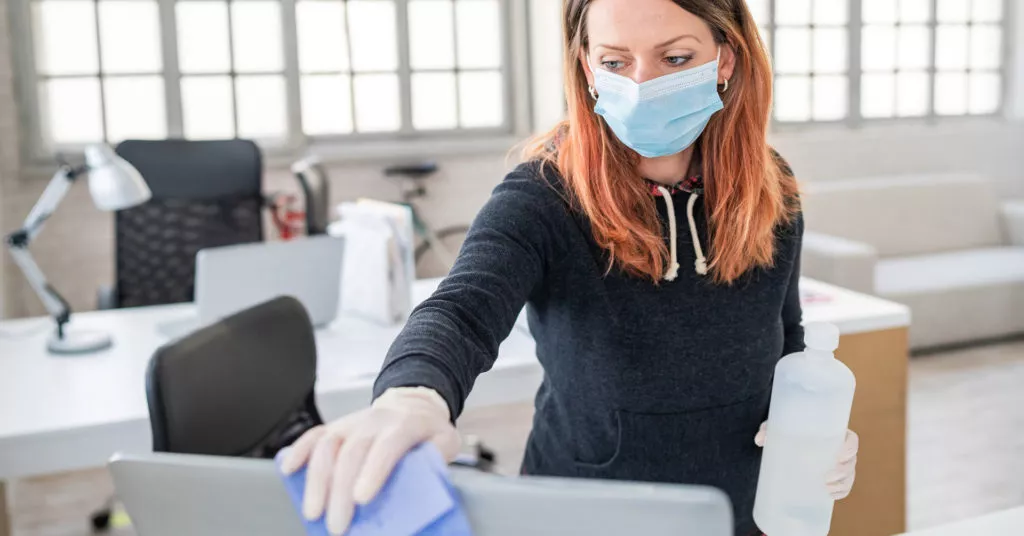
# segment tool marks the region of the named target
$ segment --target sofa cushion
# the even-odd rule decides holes
[[[806,185],[803,194],[803,207],[808,230],[868,243],[876,248],[881,258],[907,256],[970,249],[1004,246],[1000,223],[998,199],[990,182],[972,175],[938,175],[931,176],[888,177],[815,182]]]
[[[880,260],[876,267],[876,289],[879,295],[890,297],[912,294],[941,292],[960,287],[997,286],[1024,282],[1024,247],[1002,247],[935,254]]]

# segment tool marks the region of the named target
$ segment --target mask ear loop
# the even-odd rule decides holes
[[[596,101],[599,99],[599,95],[593,85],[588,85],[588,91],[591,97]],[[589,56],[587,58],[588,63],[587,64],[590,69],[592,74],[595,71],[594,67],[590,61]]]

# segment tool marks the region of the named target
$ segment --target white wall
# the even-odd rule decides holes
[[[564,116],[564,101],[562,63],[562,55],[561,3],[553,0],[530,0],[532,82],[533,90],[533,123],[538,131],[544,131],[554,127]]]
[[[18,149],[15,108],[13,98],[14,84],[9,51],[9,33],[7,17],[8,12],[4,5],[0,10],[0,249],[3,249],[3,237],[8,229],[6,214],[10,212],[6,209],[5,196],[5,184],[17,177],[19,169]],[[8,294],[7,276],[10,271],[6,254],[0,260],[0,318],[4,318]]]
[[[937,125],[877,125],[855,130],[846,129],[826,130],[821,129],[774,133],[769,140],[789,162],[801,181],[814,181],[909,173],[937,173],[959,171],[975,172],[994,180],[1001,195],[1012,197],[1024,197],[1024,121],[988,120],[950,120]]]

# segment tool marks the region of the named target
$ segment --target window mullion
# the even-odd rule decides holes
[[[233,9],[235,0],[227,0],[227,37],[228,41],[229,77],[231,88],[232,115],[233,121],[232,125],[234,137],[240,137],[239,127],[240,123],[239,118],[238,95],[238,74],[236,70],[235,58],[234,19],[234,11]]]
[[[92,0],[94,8],[94,19],[96,40],[97,66],[97,79],[99,86],[99,90],[102,139],[101,141],[105,142],[109,141],[106,107],[107,108],[104,78],[102,38],[102,29],[99,0]]]
[[[24,161],[34,161],[48,156],[51,149],[43,138],[44,129],[40,95],[42,90],[40,84],[41,78],[37,70],[34,36],[31,29],[34,27],[31,0],[14,0],[10,14],[11,42],[15,51],[13,55],[16,82],[20,91],[18,98],[20,123],[24,137],[28,142],[22,145]]]
[[[1024,71],[1017,72],[1009,66],[1015,65],[1017,51],[1015,51],[1017,32],[1022,30],[1014,23],[1021,19],[1018,15],[1019,3],[1007,0],[1003,0],[1003,19],[1001,23],[1003,39],[1001,52],[1002,56],[998,71],[1001,78],[1001,85],[1002,91],[1000,97],[998,114],[1007,116],[1014,107],[1022,109],[1015,101],[1020,98],[1014,91],[1017,80],[1024,80]]]
[[[930,29],[930,46],[927,78],[928,80],[926,95],[927,107],[927,112],[926,117],[932,122],[937,116],[935,109],[935,98],[937,78],[938,71],[937,66],[937,54],[938,16],[937,16],[939,0],[932,0],[931,5],[931,10],[927,24]]]
[[[848,93],[849,101],[848,124],[852,127],[857,127],[863,123],[862,108],[861,104],[862,98],[862,66],[863,60],[862,55],[863,17],[862,0],[850,0],[849,4],[848,49],[848,66],[849,70],[848,79]]]
[[[530,133],[533,116],[529,98],[524,99],[520,96],[530,95],[531,85],[530,68],[531,46],[529,32],[529,2],[511,2],[501,0],[500,7],[503,17],[501,29],[504,33],[502,37],[502,61],[501,74],[503,81],[505,112],[503,127],[516,134],[526,134]]]
[[[158,0],[161,36],[164,86],[167,128],[168,136],[172,138],[183,137],[184,133],[183,118],[183,108],[181,92],[181,77],[178,52],[175,0]]]
[[[396,31],[398,43],[398,77],[400,101],[401,121],[400,134],[410,134],[414,133],[412,105],[411,70],[408,5],[408,0],[393,0],[395,4],[396,20]]]
[[[455,79],[455,113],[456,129],[461,128],[463,124],[462,117],[462,90],[461,85],[462,75],[461,60],[459,52],[459,44],[460,37],[458,25],[458,4],[457,0],[449,0],[452,6],[453,56],[453,75]]]
[[[286,88],[287,110],[287,125],[288,131],[287,138],[292,147],[302,146],[306,141],[302,123],[301,83],[299,69],[297,16],[295,0],[281,0],[282,26],[282,36],[284,51],[284,72]]]
[[[778,123],[776,120],[775,106],[774,102],[777,97],[774,89],[776,85],[777,79],[775,72],[777,41],[777,36],[775,20],[776,16],[776,0],[768,0],[768,19],[766,23],[766,30],[770,38],[770,48],[769,46],[770,62],[772,69],[771,76],[773,101],[770,113],[769,124],[774,125]]]

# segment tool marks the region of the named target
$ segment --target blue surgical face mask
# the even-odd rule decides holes
[[[644,157],[651,158],[673,155],[692,146],[704,130],[713,114],[724,108],[717,89],[719,60],[704,65],[664,76],[639,84],[627,77],[616,74],[599,67],[592,67],[598,97],[594,111],[603,117],[620,141]]]

